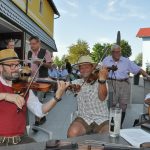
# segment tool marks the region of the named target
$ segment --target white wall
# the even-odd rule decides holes
[[[149,62],[150,64],[150,37],[147,38],[142,38],[143,40],[142,48],[143,56],[143,60],[142,67],[145,71],[146,67],[146,63],[148,63]]]

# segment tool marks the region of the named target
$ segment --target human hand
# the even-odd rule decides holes
[[[99,80],[106,80],[108,76],[108,71],[107,67],[102,67],[99,72]]]
[[[36,61],[38,60],[34,61],[34,64],[39,65],[40,65],[41,61]]]
[[[62,81],[57,81],[58,88],[55,95],[56,95],[56,98],[60,99],[66,90],[66,89],[69,85],[71,83]]]
[[[150,98],[149,98],[145,100],[144,99],[145,104],[146,104],[150,105]]]
[[[18,108],[22,109],[23,105],[24,107],[25,101],[23,97],[17,94],[8,94],[10,93],[6,94],[5,99],[6,101],[16,104]]]

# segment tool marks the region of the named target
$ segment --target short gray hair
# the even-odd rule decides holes
[[[114,43],[111,47],[111,51],[115,50],[113,49],[118,49],[118,47],[121,51],[121,47],[119,45],[115,44]]]

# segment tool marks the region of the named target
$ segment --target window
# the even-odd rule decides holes
[[[39,11],[41,15],[43,12],[43,0],[40,0]]]

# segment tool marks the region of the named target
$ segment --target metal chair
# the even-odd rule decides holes
[[[30,131],[31,129],[34,130],[41,131],[47,134],[48,134],[48,140],[52,140],[52,137],[53,133],[52,132],[45,129],[41,127],[33,125],[27,125],[26,128],[28,136],[30,135]]]

